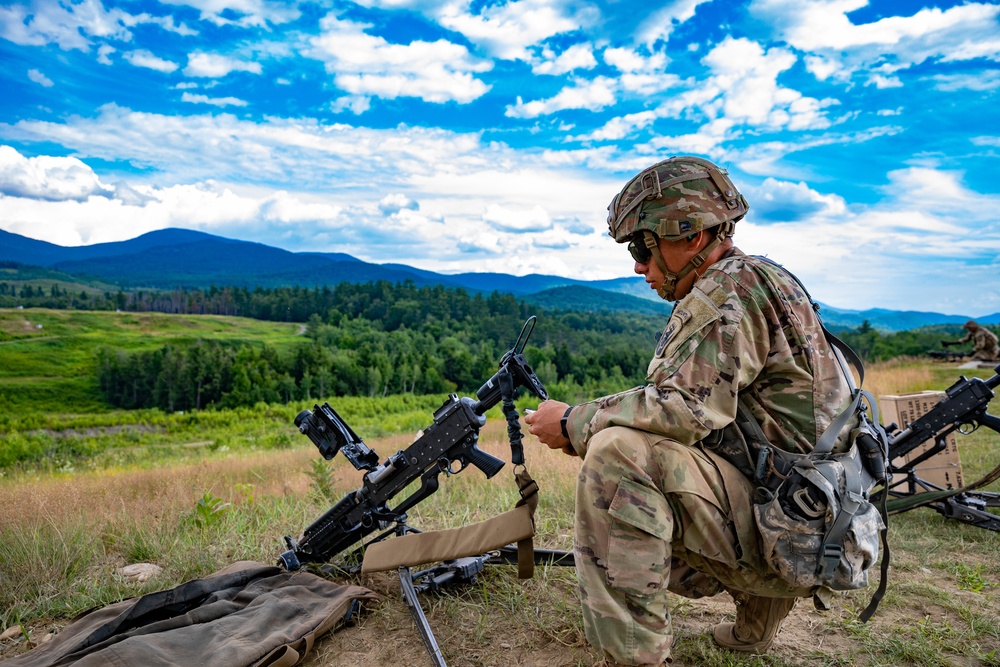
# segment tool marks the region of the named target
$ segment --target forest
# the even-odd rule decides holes
[[[114,408],[158,408],[169,411],[287,402],[325,396],[372,396],[474,392],[493,371],[499,358],[511,345],[527,316],[539,315],[538,324],[525,354],[545,385],[558,384],[569,396],[616,391],[644,382],[647,364],[664,321],[660,316],[615,312],[589,312],[539,309],[509,294],[471,294],[462,288],[381,282],[343,283],[310,289],[297,287],[247,289],[227,287],[202,290],[101,292],[0,282],[0,306],[20,305],[60,309],[224,315],[302,324],[305,339],[291,349],[280,350],[263,343],[196,340],[190,343],[169,343],[156,350],[131,352],[104,346],[97,352],[97,377],[104,397]],[[948,325],[886,334],[864,323],[861,327],[835,332],[867,361],[880,361],[902,356],[922,356],[940,348],[940,340],[959,338],[960,328]]]

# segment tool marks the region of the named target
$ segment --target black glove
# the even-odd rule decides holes
[[[949,347],[955,343],[951,341],[941,341],[941,345],[944,347]]]

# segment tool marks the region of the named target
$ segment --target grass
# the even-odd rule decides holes
[[[75,403],[75,395],[61,397],[66,409],[49,392],[60,385],[45,381],[80,368],[84,355],[5,356],[12,347],[41,344],[41,334],[26,330],[25,339],[0,347],[0,391],[10,395],[28,375],[7,365],[10,359],[29,359],[39,379],[38,404],[17,399],[18,412],[0,420],[0,455],[14,447],[35,447],[46,453],[37,465],[0,468],[0,628],[21,625],[32,639],[0,644],[0,660],[23,651],[82,611],[203,576],[237,560],[275,561],[284,534],[294,535],[359,483],[360,475],[341,456],[326,464],[291,422],[305,404],[167,415],[157,411],[120,412]],[[854,592],[839,599],[833,611],[821,614],[802,603],[775,649],[766,656],[737,656],[716,647],[705,630],[733,609],[727,596],[693,601],[676,598],[674,617],[679,639],[673,654],[678,665],[1000,665],[1000,535],[945,519],[925,508],[891,518],[892,569],[888,594],[875,618],[865,626],[856,621],[872,590]],[[519,582],[512,566],[486,568],[479,584],[422,600],[449,665],[590,665],[596,660],[583,635],[573,569],[541,566],[532,580]],[[335,633],[317,646],[307,665],[423,664],[426,660],[392,575],[367,575],[359,581],[381,594],[385,602],[367,611],[355,633]],[[439,491],[413,510],[409,520],[422,529],[447,528],[481,520],[511,508],[518,497],[507,467],[491,481],[472,468],[442,481]],[[143,322],[145,316],[96,313],[20,313],[44,324],[42,332],[88,345],[87,336],[107,339],[115,322],[135,329],[122,339],[140,346],[134,332],[161,325],[175,336],[194,328],[226,335],[295,336],[288,326],[195,317]],[[336,409],[382,457],[406,447],[444,397],[335,400]],[[542,490],[537,517],[537,547],[570,549],[577,460],[551,452],[530,437],[526,439],[527,462]],[[960,374],[954,368],[909,359],[870,367],[865,386],[880,394],[947,388]],[[1000,460],[1000,436],[983,430],[958,439],[967,478],[986,472]],[[508,460],[504,420],[495,409],[481,437],[482,449]],[[152,561],[163,570],[144,584],[119,575],[122,565]],[[0,313],[9,328],[12,313]],[[960,371],[984,377],[987,371]]]

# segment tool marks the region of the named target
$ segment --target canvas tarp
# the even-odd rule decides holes
[[[341,623],[353,600],[375,598],[375,593],[363,587],[339,584],[307,572],[292,572],[255,562],[244,561],[233,564],[208,577],[94,610],[77,618],[51,640],[19,656],[0,663],[4,667],[73,667],[124,666],[161,667],[209,665],[216,667],[287,667],[298,664],[312,647],[316,638]]]

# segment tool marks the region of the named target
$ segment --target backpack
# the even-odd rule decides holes
[[[862,384],[865,372],[861,360],[851,348],[821,325],[853,393],[850,405],[833,420],[810,453],[802,454],[785,451],[771,444],[741,398],[738,404],[736,421],[708,445],[738,468],[755,486],[753,511],[761,539],[764,562],[791,586],[813,589],[817,607],[828,608],[826,590],[843,591],[867,587],[869,570],[879,558],[879,541],[882,545],[880,586],[859,618],[864,623],[872,616],[885,593],[889,560],[885,495],[879,509],[869,499],[874,487],[888,484],[888,437],[879,422],[877,403],[869,392],[855,386],[847,362],[856,368]],[[833,446],[846,428],[851,428],[848,451],[833,454]],[[817,313],[820,308],[808,297]]]

